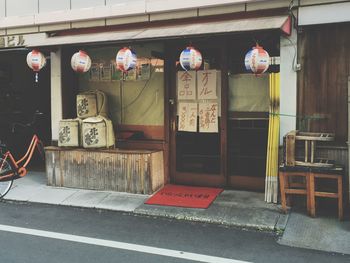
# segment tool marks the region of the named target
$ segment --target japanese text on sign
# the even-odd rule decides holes
[[[218,103],[199,103],[199,132],[216,133],[218,132]]]
[[[198,91],[197,90],[198,95],[198,99],[217,99],[217,83],[216,70],[207,70],[203,71],[198,71],[197,74],[198,83],[197,87]]]
[[[25,42],[24,36],[22,35],[15,35],[11,36],[4,36],[0,37],[0,48],[6,48],[13,47],[24,46]]]
[[[178,131],[196,132],[197,130],[197,117],[198,113],[197,108],[197,103],[181,103],[180,101],[179,106],[179,113],[178,111],[179,119]]]
[[[196,72],[194,71],[179,71],[177,74],[177,95],[179,100],[184,99],[196,99]]]

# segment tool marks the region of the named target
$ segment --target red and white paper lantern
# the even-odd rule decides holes
[[[202,61],[202,56],[200,52],[194,48],[192,47],[188,47],[182,51],[180,55],[180,64],[183,69],[187,71],[190,70],[197,70],[201,67]]]
[[[83,51],[80,50],[74,54],[71,59],[71,66],[73,70],[80,73],[84,73],[88,71],[90,69],[91,65],[91,60],[87,53]]]
[[[268,52],[261,47],[262,46],[256,45],[258,46],[254,47],[246,54],[245,59],[245,65],[246,69],[256,74],[261,74],[265,72],[269,67],[270,59]]]
[[[44,55],[42,53],[37,50],[32,50],[32,51],[28,53],[27,58],[26,58],[28,66],[35,72],[36,72],[35,77],[35,82],[38,82],[38,73],[46,64],[46,59]]]
[[[27,63],[30,68],[35,72],[39,72],[46,64],[46,59],[44,55],[40,52],[37,50],[32,50],[27,56]]]
[[[132,50],[130,49],[125,47],[118,51],[117,55],[116,56],[116,65],[117,69],[122,71],[125,72],[135,68],[137,62],[137,58],[136,53]]]

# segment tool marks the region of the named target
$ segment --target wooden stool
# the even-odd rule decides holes
[[[315,218],[316,210],[316,206],[315,201],[316,197],[320,197],[333,198],[338,199],[338,216],[339,220],[343,220],[343,185],[342,181],[343,173],[343,167],[337,167],[333,168],[311,168],[310,175],[310,181],[309,179],[310,187],[309,197],[310,201],[310,215]],[[331,179],[337,181],[337,193],[332,192],[316,191],[315,188],[315,180],[319,178],[322,179]]]
[[[287,210],[287,204],[290,205],[290,195],[296,194],[299,195],[306,195],[307,209],[308,213],[310,213],[310,200],[309,196],[310,188],[310,183],[309,168],[303,167],[288,167],[284,166],[279,169],[280,190],[281,194],[281,201],[282,209],[286,214]],[[301,177],[305,178],[306,183],[293,183],[289,180],[297,177]]]

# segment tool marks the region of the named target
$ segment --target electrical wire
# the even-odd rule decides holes
[[[137,96],[128,104],[122,107],[124,109],[128,108],[129,107],[135,103],[140,97],[143,92],[147,86],[153,75],[155,71],[159,59],[157,59],[155,64],[150,74],[150,76]],[[152,65],[151,62],[150,65]]]
[[[293,63],[292,67],[293,71],[297,72],[297,71],[301,70],[298,68],[297,57],[297,50],[295,42],[294,44],[293,42],[289,37],[285,36],[283,36],[283,38],[289,41],[293,47],[294,49],[294,55],[292,65]]]

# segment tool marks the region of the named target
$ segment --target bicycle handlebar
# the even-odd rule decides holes
[[[25,123],[15,122],[11,124],[11,132],[14,133],[15,131],[16,126],[20,126],[24,128],[32,128],[36,122],[37,120],[37,116],[42,115],[44,114],[38,110],[36,110],[33,115],[31,122],[27,123]]]

